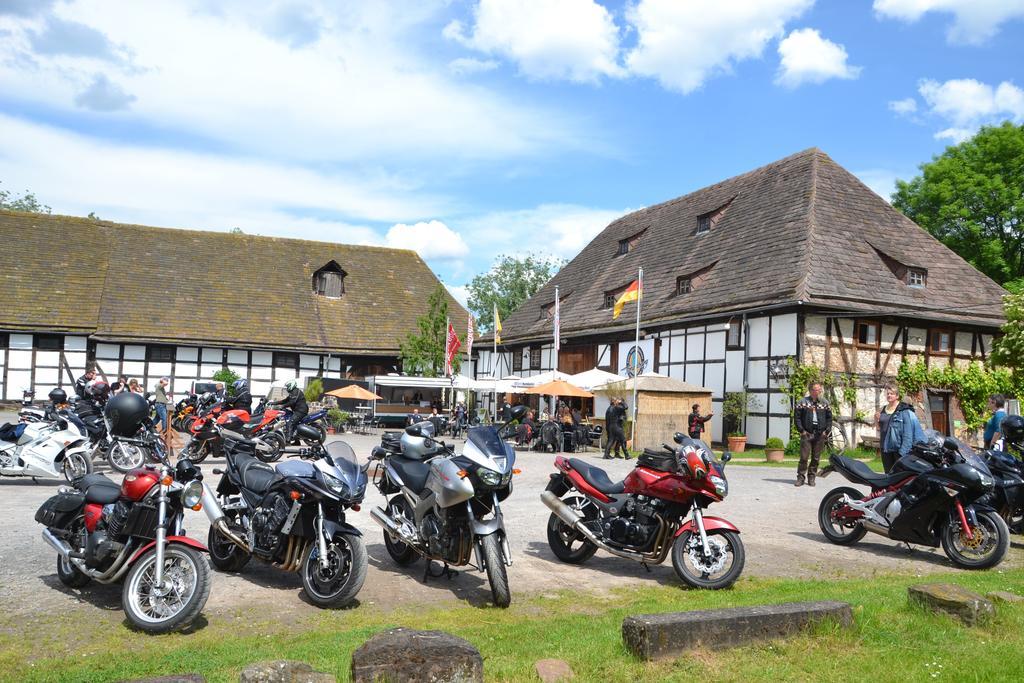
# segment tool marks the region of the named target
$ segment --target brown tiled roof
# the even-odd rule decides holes
[[[396,355],[402,338],[416,327],[417,318],[424,314],[426,300],[440,281],[414,251],[227,233],[147,227],[73,217],[0,211],[0,237],[6,247],[0,257],[0,330],[46,330],[92,334],[101,339],[155,341],[364,354]],[[318,296],[312,292],[312,275],[333,259],[346,273],[344,294],[336,300]],[[466,311],[449,296],[449,310],[459,333],[466,328]]]
[[[562,335],[591,334],[632,326],[636,304],[627,304],[618,321],[612,321],[612,310],[602,308],[605,292],[618,290],[635,279],[639,266],[644,268],[643,323],[648,324],[776,305],[790,304],[906,315],[992,327],[1002,323],[1001,297],[1006,292],[882,199],[816,147],[667,202],[631,213],[614,221],[523,306],[503,321],[503,343],[551,337],[551,324],[541,309],[553,301],[555,285],[571,294],[561,303]],[[878,252],[904,265],[927,268],[927,287],[913,289],[897,278]],[[675,295],[677,278],[709,268],[691,294]],[[697,235],[698,217],[724,209],[708,233]],[[643,230],[647,230],[627,254],[617,255],[619,242]]]

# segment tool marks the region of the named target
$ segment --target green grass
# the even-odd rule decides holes
[[[742,453],[734,453],[730,465],[747,466],[761,466],[794,469],[799,461],[799,457],[785,456],[784,462],[766,462],[764,449],[754,449],[747,449]],[[856,448],[845,451],[845,455],[863,461],[873,469],[879,472],[883,471],[882,462],[877,452],[873,449]],[[823,454],[820,466],[824,467],[827,463],[828,457]]]
[[[462,605],[383,612],[368,606],[341,612],[324,611],[284,624],[268,611],[210,616],[210,623],[192,633],[152,637],[128,631],[115,611],[92,617],[57,615],[14,624],[0,620],[0,679],[14,681],[108,681],[173,673],[200,672],[211,681],[237,681],[240,670],[250,663],[272,659],[300,659],[347,681],[351,652],[375,632],[393,626],[444,630],[470,640],[483,653],[487,680],[535,681],[534,661],[552,657],[568,661],[581,681],[745,681],[868,680],[891,681],[1024,681],[1024,606],[1000,604],[993,622],[969,629],[950,618],[925,612],[907,604],[906,586],[931,580],[951,581],[981,592],[1006,589],[1024,594],[1024,570],[950,573],[928,577],[887,576],[852,580],[784,580],[742,579],[733,590],[717,592],[695,591],[656,584],[595,596],[583,592],[516,601],[508,611]],[[824,599],[847,601],[854,605],[855,625],[848,631],[827,623],[797,637],[733,649],[708,648],[673,661],[645,664],[624,651],[620,635],[622,617],[634,614]]]

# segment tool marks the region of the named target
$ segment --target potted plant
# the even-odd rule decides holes
[[[782,462],[784,458],[784,445],[781,439],[777,437],[772,437],[767,439],[764,448],[767,462]]]
[[[346,413],[335,407],[330,409],[327,414],[327,417],[331,433],[338,432],[343,434],[344,428],[344,424],[347,417]]]
[[[749,409],[750,397],[746,392],[730,392],[725,394],[722,408],[725,426],[729,429],[727,439],[728,447],[731,452],[738,453],[744,452],[747,439],[745,432],[745,421]]]

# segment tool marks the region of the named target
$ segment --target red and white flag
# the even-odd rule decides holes
[[[472,348],[474,340],[474,325],[475,321],[473,316],[469,315],[468,319],[466,340],[467,350],[467,359],[471,358]]]
[[[461,345],[454,327],[449,321],[448,326],[446,343],[445,366],[445,375],[452,376],[452,367],[454,358],[458,351]]]

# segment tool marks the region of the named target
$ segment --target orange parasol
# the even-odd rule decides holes
[[[522,393],[567,397],[593,398],[593,394],[570,383],[564,380],[556,380],[527,389]]]
[[[326,394],[337,398],[374,401],[378,400],[382,400],[382,398],[356,384],[352,384],[341,388],[326,392]]]

